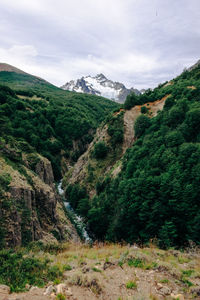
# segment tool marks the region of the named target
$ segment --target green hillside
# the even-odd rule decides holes
[[[178,77],[161,85],[152,91],[148,90],[145,94],[138,96],[132,95],[128,96],[124,106],[128,109],[136,105],[141,105],[161,99],[166,99],[164,109],[158,113],[156,117],[150,118],[148,105],[141,109],[142,113],[135,122],[135,141],[132,147],[125,153],[121,170],[117,177],[108,175],[104,178],[100,178],[96,185],[96,195],[91,199],[79,189],[78,185],[68,187],[67,192],[68,200],[73,202],[73,188],[78,196],[78,204],[76,199],[76,206],[88,222],[91,231],[95,237],[101,240],[134,242],[145,243],[154,238],[161,247],[180,246],[185,246],[191,241],[200,244],[200,117],[200,65],[192,70],[184,72]],[[106,157],[99,159],[106,161]]]
[[[61,179],[62,175],[78,158],[87,148],[92,139],[97,127],[112,110],[118,108],[118,104],[109,100],[95,96],[73,93],[64,91],[39,78],[32,76],[10,66],[3,64],[4,68],[14,69],[14,72],[8,71],[0,72],[0,199],[0,248],[26,245],[32,241],[43,239],[47,235],[49,240],[71,240],[74,235],[77,239],[77,234],[64,211],[63,204],[57,193],[54,182]]]
[[[6,143],[10,140],[21,140],[25,141],[39,153],[46,157],[52,162],[55,178],[58,179],[61,177],[61,159],[68,160],[71,162],[75,161],[86,148],[88,143],[92,140],[95,130],[102,121],[112,110],[117,108],[118,104],[104,98],[90,95],[80,94],[64,91],[37,77],[28,74],[24,74],[2,71],[0,75],[0,109],[1,136]]]

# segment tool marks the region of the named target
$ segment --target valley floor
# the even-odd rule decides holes
[[[193,248],[183,252],[175,250],[161,250],[153,246],[146,248],[139,248],[136,246],[132,246],[113,244],[107,245],[97,244],[92,247],[88,245],[78,244],[66,244],[61,252],[57,254],[51,254],[40,251],[36,254],[39,259],[45,256],[52,260],[52,264],[61,268],[66,267],[62,279],[49,282],[47,286],[43,288],[33,287],[23,293],[5,295],[0,293],[0,300],[21,300],[25,299],[32,300],[64,299],[77,300],[94,300],[98,299],[109,300],[116,300],[137,299],[137,300],[156,299],[200,299],[200,253],[198,249]],[[56,295],[56,289],[61,295]]]

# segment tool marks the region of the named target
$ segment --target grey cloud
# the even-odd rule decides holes
[[[191,65],[199,58],[200,40],[200,0],[151,0],[97,0],[93,1],[89,0],[59,0],[55,1],[49,0],[20,0],[16,1],[10,0],[2,0],[0,4],[1,19],[0,24],[1,41],[0,46],[0,53],[3,59],[12,64],[16,62],[16,66],[46,79],[57,85],[62,85],[65,81],[89,74],[94,75],[99,72],[104,73],[113,80],[120,81],[130,86],[132,85],[139,88],[146,88],[155,86],[161,82],[171,79],[180,73],[184,67]],[[22,46],[24,58],[18,54],[14,58],[10,49],[15,46]],[[31,51],[28,52],[24,49],[31,49],[30,45],[38,53],[35,57]]]

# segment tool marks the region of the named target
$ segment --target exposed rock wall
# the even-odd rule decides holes
[[[23,166],[24,174],[7,163],[3,157],[0,157],[0,175],[9,174],[11,181],[6,192],[4,194],[0,200],[0,215],[3,221],[0,224],[0,229],[2,229],[5,242],[5,246],[11,247],[20,246],[29,242],[44,239],[47,235],[49,240],[55,240],[55,236],[58,240],[67,239],[78,238],[77,233],[64,213],[62,218],[59,217],[57,206],[59,205],[61,211],[63,209],[63,205],[59,195],[57,193],[54,183],[54,177],[50,161],[42,156],[38,155],[38,161],[35,166],[34,169],[28,168],[28,160],[25,160],[25,166]]]

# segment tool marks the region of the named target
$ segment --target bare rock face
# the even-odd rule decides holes
[[[0,294],[6,295],[10,293],[10,287],[6,285],[2,285],[4,284],[0,285]]]
[[[52,170],[51,164],[49,160],[45,158],[42,159],[44,160],[41,160],[36,164],[35,171],[41,179],[42,180],[47,184],[52,185],[54,181],[53,171]]]
[[[38,161],[34,168],[29,168],[27,160],[24,167],[24,174],[8,165],[4,159],[0,157],[0,175],[9,174],[10,178],[12,178],[7,191],[0,200],[0,220],[1,218],[0,229],[3,227],[5,246],[10,247],[14,247],[23,245],[33,241],[44,239],[48,236],[48,239],[55,243],[56,239],[61,240],[66,238],[70,239],[70,228],[74,227],[70,223],[64,213],[61,219],[57,211],[58,202],[62,211],[62,203],[60,197],[57,193],[54,183],[54,178],[51,164],[49,160],[39,155],[38,156]]]

